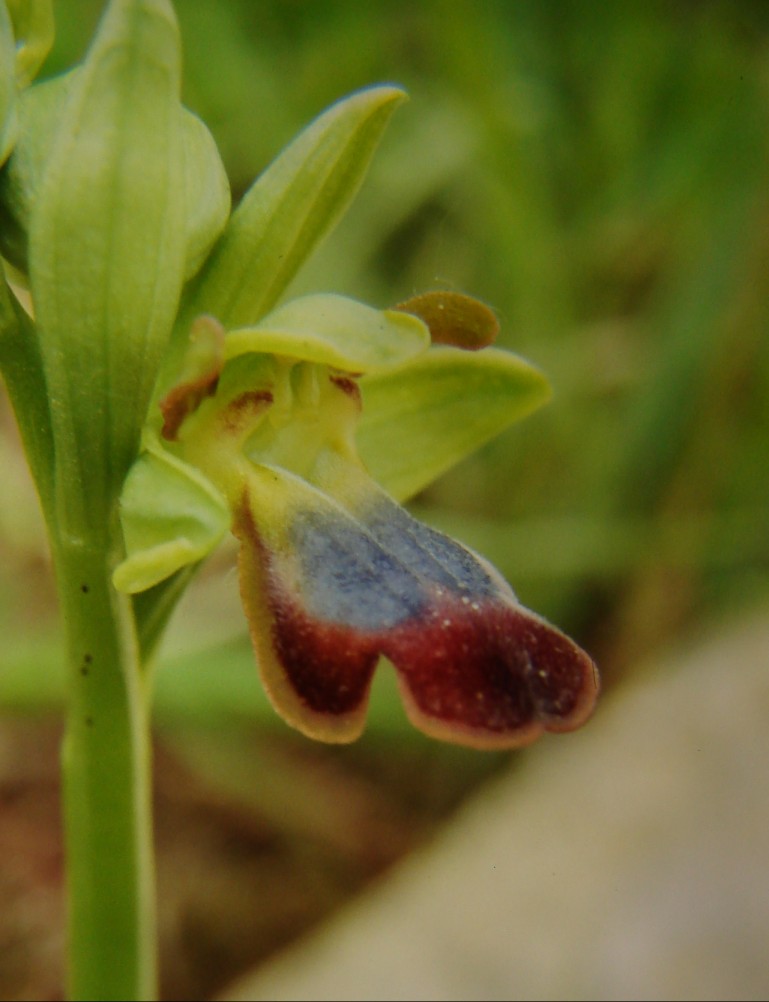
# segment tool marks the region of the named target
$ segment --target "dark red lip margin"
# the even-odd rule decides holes
[[[505,596],[484,596],[472,601],[437,588],[429,591],[424,613],[382,630],[363,630],[313,617],[301,601],[301,588],[289,587],[281,574],[281,568],[261,538],[246,501],[241,510],[236,533],[241,541],[241,580],[244,599],[265,684],[278,712],[302,731],[321,740],[351,741],[362,732],[372,676],[382,654],[394,665],[407,714],[415,727],[436,738],[479,749],[510,749],[525,746],[545,732],[566,732],[580,727],[592,714],[599,691],[598,672],[589,656],[559,630]]]

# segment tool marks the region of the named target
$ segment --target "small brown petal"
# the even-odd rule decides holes
[[[428,325],[433,343],[451,345],[467,350],[477,350],[488,346],[496,340],[499,332],[499,322],[493,311],[481,301],[461,293],[446,291],[431,291],[410,298],[398,304],[395,309],[415,315]]]

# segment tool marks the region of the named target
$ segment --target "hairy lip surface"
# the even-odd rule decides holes
[[[383,498],[369,509],[364,523],[348,516],[302,512],[294,518],[290,553],[276,553],[265,543],[246,500],[239,521],[242,580],[246,607],[262,609],[252,620],[252,634],[268,689],[279,712],[307,734],[331,740],[353,740],[362,728],[371,680],[380,655],[390,659],[396,670],[406,710],[415,726],[436,737],[480,748],[511,748],[528,744],[545,731],[562,732],[578,727],[591,715],[598,693],[598,676],[592,660],[563,633],[517,603],[513,594],[486,564],[459,544],[418,523],[389,499]]]

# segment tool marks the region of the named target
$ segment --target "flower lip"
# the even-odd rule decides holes
[[[265,469],[259,476],[279,495],[280,525],[262,514],[258,494],[243,497],[235,533],[240,537],[242,593],[265,684],[279,712],[292,724],[313,737],[334,741],[352,741],[362,730],[372,675],[381,655],[394,664],[407,713],[415,726],[436,737],[478,748],[512,748],[527,744],[546,731],[570,731],[585,721],[591,712],[599,689],[592,660],[562,633],[519,604],[504,581],[487,563],[460,545],[415,521],[375,487],[357,483],[365,498],[338,504],[314,487],[278,469]]]

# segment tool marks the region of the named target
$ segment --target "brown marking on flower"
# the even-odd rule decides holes
[[[529,744],[545,732],[565,732],[581,726],[592,712],[598,691],[596,670],[589,658],[564,635],[527,612],[489,603],[470,610],[455,599],[435,606],[427,619],[410,620],[387,631],[369,632],[312,618],[297,600],[273,577],[270,590],[272,648],[298,701],[306,707],[312,720],[350,716],[365,707],[373,674],[381,653],[394,664],[406,710],[414,725],[434,737],[480,749],[511,749]],[[312,736],[324,737],[317,729],[306,728]]]
[[[352,741],[362,732],[372,676],[381,655],[393,663],[408,716],[415,726],[434,737],[480,749],[511,749],[528,744],[545,732],[567,732],[581,726],[593,712],[599,690],[598,674],[590,657],[562,632],[519,604],[507,584],[485,561],[452,540],[422,526],[381,495],[369,506],[362,522],[339,509],[314,510],[307,501],[293,510],[282,505],[271,515],[255,507],[245,487],[233,529],[240,542],[241,592],[265,686],[279,714],[309,736],[329,741]]]
[[[379,656],[370,641],[362,640],[346,627],[321,622],[308,616],[292,593],[283,586],[272,554],[262,539],[251,512],[248,496],[246,492],[235,512],[233,532],[240,542],[239,565],[241,595],[263,684],[276,711],[291,725],[312,738],[337,743],[354,741],[364,729],[370,682]]]
[[[301,582],[289,584],[280,561],[263,543],[245,501],[240,521],[242,591],[265,684],[280,714],[311,737],[335,741],[353,741],[362,731],[372,676],[381,654],[395,666],[407,713],[415,726],[432,736],[479,749],[510,749],[527,745],[545,732],[568,732],[582,725],[592,713],[598,694],[598,677],[592,660],[564,634],[524,608],[491,596],[473,601],[468,595],[433,594],[424,615],[409,618],[389,628],[363,629],[314,617],[303,600]]]
[[[456,292],[438,290],[419,294],[396,305],[395,309],[415,315],[429,327],[432,342],[436,344],[448,344],[467,350],[476,350],[486,347],[495,341],[499,332],[499,322],[491,308],[475,298]]]
[[[250,390],[242,393],[229,402],[220,414],[223,425],[228,432],[234,433],[242,429],[271,405],[275,399],[271,390]]]
[[[223,365],[224,328],[213,316],[201,315],[194,320],[191,326],[188,344],[179,383],[170,389],[159,405],[164,421],[160,436],[169,441],[176,441],[181,426],[185,419],[199,407],[202,401],[216,392]]]
[[[283,589],[272,589],[270,598],[274,620],[272,632],[275,652],[299,699],[316,714],[340,716],[354,712],[367,697],[374,670],[379,659],[376,640],[343,624],[326,623],[310,617]]]
[[[455,597],[435,603],[427,622],[413,620],[394,630],[382,643],[383,652],[395,664],[406,709],[415,726],[438,738],[479,748],[512,748],[526,745],[545,732],[566,732],[581,726],[593,711],[598,693],[598,676],[592,660],[570,639],[526,609],[482,600],[465,604]]]
[[[331,382],[354,401],[358,408],[362,407],[362,402],[360,388],[355,379],[349,376],[335,375],[330,375],[329,378]]]
[[[164,420],[160,436],[169,441],[177,441],[179,429],[186,418],[197,409],[202,401],[216,392],[220,371],[216,371],[204,375],[197,379],[174,386],[160,402],[159,406]]]

